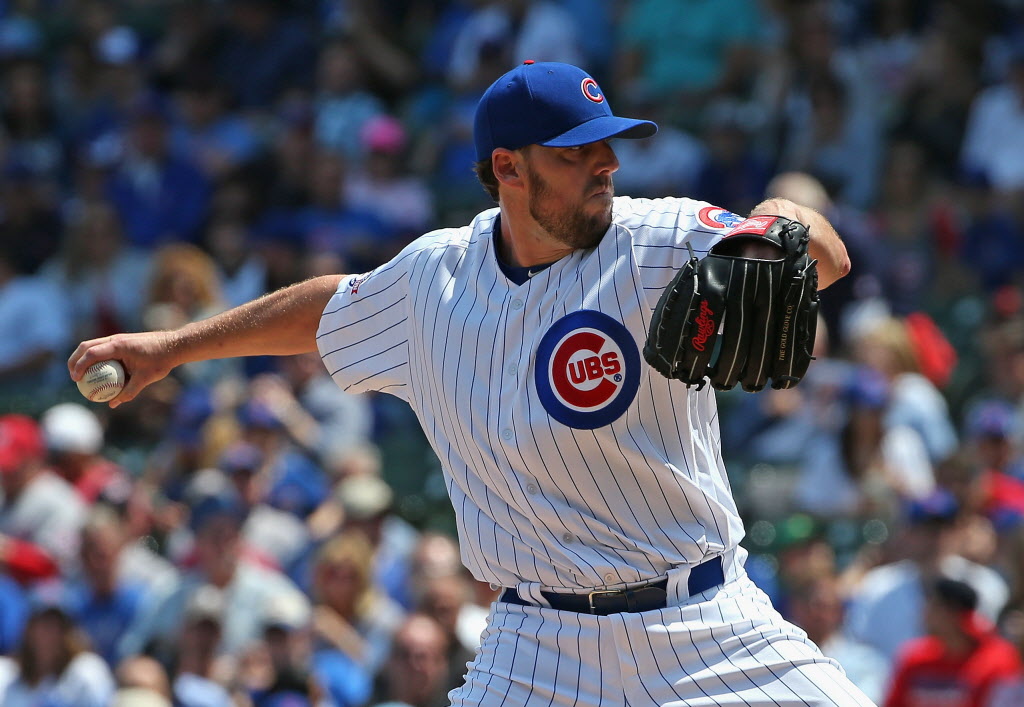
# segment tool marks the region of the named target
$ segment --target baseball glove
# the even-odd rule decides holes
[[[716,389],[729,390],[739,382],[748,393],[760,390],[771,380],[772,388],[792,388],[802,379],[810,362],[817,325],[818,297],[817,261],[808,256],[809,234],[805,225],[781,216],[754,216],[734,227],[703,259],[698,260],[691,249],[691,257],[662,294],[654,312],[643,354],[648,363],[664,376],[702,387],[706,377]],[[782,256],[775,259],[755,259],[739,255],[744,244],[754,242],[773,244]]]

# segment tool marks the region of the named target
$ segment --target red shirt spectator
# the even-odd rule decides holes
[[[968,584],[941,577],[931,585],[925,609],[925,624],[930,635],[907,642],[896,666],[885,707],[983,707],[994,685],[1000,680],[1021,674],[1021,660],[1013,644],[998,636],[987,623],[976,614],[977,594]]]

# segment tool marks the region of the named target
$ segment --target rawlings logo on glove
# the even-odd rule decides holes
[[[801,380],[809,366],[816,330],[818,305],[816,261],[808,255],[809,236],[805,225],[782,216],[756,216],[739,224],[701,260],[692,255],[662,294],[654,313],[643,354],[648,363],[664,376],[702,387],[707,378],[716,389],[727,390],[739,383],[749,392],[760,390],[770,381],[773,388],[791,388]],[[771,243],[780,255],[773,259],[754,259],[739,254],[744,243]]]

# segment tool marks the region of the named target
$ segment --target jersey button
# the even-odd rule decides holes
[[[514,376],[517,372],[517,368],[516,364],[509,364],[506,370],[507,374],[510,376]]]
[[[513,433],[511,429],[506,429],[501,432],[503,439],[508,440],[512,439]]]
[[[526,488],[529,494],[536,494],[538,489],[536,485],[532,483],[529,483]]]
[[[562,538],[565,543],[569,543],[573,542],[574,538],[572,534],[567,532],[563,534]]]
[[[615,575],[612,573],[608,573],[604,575],[604,579],[607,584],[612,584],[616,579]]]
[[[523,301],[519,299],[516,299],[512,301],[511,305],[513,309],[517,310],[522,309],[523,305]]]

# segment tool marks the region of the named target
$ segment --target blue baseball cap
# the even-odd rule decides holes
[[[595,80],[580,68],[564,63],[527,61],[500,77],[486,90],[477,107],[474,124],[474,136],[478,161],[489,159],[494,149],[499,147],[514,150],[533,144],[555,147],[572,147],[615,137],[632,138],[646,138],[656,133],[658,128],[654,122],[614,116],[602,91]]]

